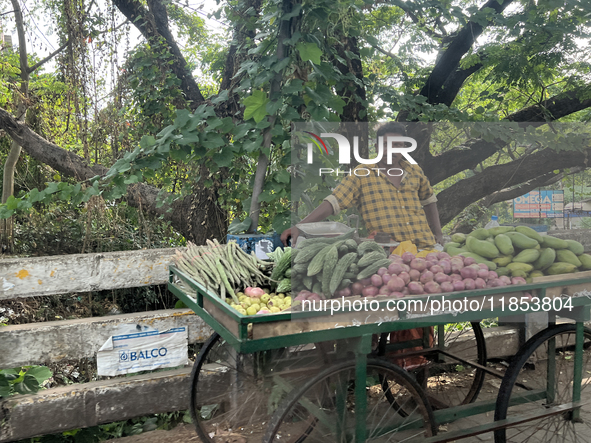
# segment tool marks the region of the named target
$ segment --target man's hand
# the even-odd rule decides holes
[[[297,239],[299,235],[299,231],[296,227],[292,227],[292,228],[287,229],[282,233],[280,238],[284,246],[288,246],[288,240],[291,236],[291,246],[295,246]]]
[[[333,207],[328,201],[324,201],[306,217],[299,223],[307,223],[318,222],[326,219],[328,216],[333,215]],[[288,229],[283,232],[280,238],[284,245],[287,246],[288,244],[288,240],[291,236],[291,242],[292,246],[295,246],[300,233],[296,226]]]
[[[443,246],[444,244],[444,238],[442,233],[440,233],[436,235],[435,234],[436,242],[439,244]]]

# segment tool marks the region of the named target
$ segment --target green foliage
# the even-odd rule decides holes
[[[60,434],[48,435],[27,440],[27,443],[97,443],[102,441],[136,435],[155,430],[169,430],[182,423],[191,423],[191,419],[189,411],[178,411],[170,413],[156,414],[88,428],[70,430]]]
[[[95,252],[118,251],[148,248],[164,248],[184,245],[184,239],[167,224],[122,203],[104,208],[98,203],[79,210],[72,208],[64,202],[53,202],[46,204],[38,204],[26,214],[17,215],[15,221],[15,253],[19,255],[47,255],[72,254],[84,252]]]
[[[19,368],[0,370],[0,398],[6,398],[18,394],[33,394],[42,389],[43,383],[53,375],[52,371],[43,366],[24,366]]]
[[[170,68],[172,57],[165,45],[161,44],[146,45],[137,46],[132,53],[128,62],[127,79],[129,83],[132,100],[130,104],[130,116],[134,121],[134,130],[139,134],[152,134],[158,132],[170,121],[174,118],[176,109],[185,107],[186,103],[179,87],[181,82],[179,78],[175,76]]]
[[[443,2],[417,1],[375,5],[348,0],[296,3],[292,12],[281,17],[281,1],[262,2],[259,12],[241,2],[225,4],[212,16],[227,23],[229,28],[240,25],[229,43],[223,33],[210,31],[196,10],[172,3],[166,8],[191,70],[202,69],[196,76],[203,94],[211,100],[191,113],[180,89],[180,80],[170,70],[171,54],[159,40],[137,46],[128,54],[116,99],[94,116],[96,132],[90,135],[79,127],[70,132],[66,110],[70,105],[69,78],[59,83],[54,76],[36,90],[54,98],[52,115],[43,116],[53,138],[64,147],[81,153],[95,142],[95,162],[111,167],[107,175],[83,183],[43,180],[0,207],[2,219],[57,200],[79,208],[96,196],[111,202],[124,196],[131,184],[146,183],[161,188],[159,207],[190,194],[197,185],[219,187],[217,204],[239,223],[248,215],[253,176],[260,153],[265,153],[272,159],[260,200],[262,204],[258,230],[287,227],[293,209],[297,218],[310,203],[314,203],[336,183],[313,181],[307,195],[290,195],[291,181],[300,179],[288,167],[291,158],[290,123],[300,121],[337,122],[351,100],[364,105],[359,116],[375,120],[395,117],[403,110],[408,121],[497,122],[514,112],[565,90],[584,89],[590,71],[589,50],[577,42],[589,38],[588,19],[591,9],[589,2],[572,1],[557,9],[554,1],[516,2],[515,7],[496,15],[490,8],[480,12],[476,3],[456,0]],[[469,21],[486,26],[485,32],[460,62],[460,69],[481,68],[466,80],[452,104],[432,104],[420,93],[436,59],[442,56],[457,31]],[[217,90],[230,44],[236,44],[232,79],[236,82],[233,94]],[[301,15],[301,20],[288,40],[284,59],[277,59],[278,30],[281,22]],[[111,24],[108,12],[99,8],[89,13],[88,34],[93,39],[101,39],[103,29]],[[0,77],[16,79],[18,61],[14,54],[0,60]],[[525,149],[511,146],[496,159],[487,159],[480,167],[510,161],[512,155],[524,155]],[[61,37],[70,31],[63,4],[53,1]],[[350,66],[359,61],[365,78],[340,72],[337,65]],[[244,106],[237,114],[219,117],[219,107],[237,102]],[[465,171],[440,183],[439,188],[449,186],[479,171]],[[433,142],[432,153],[441,153],[459,144],[446,144],[444,139]],[[365,88],[367,99],[342,93],[353,90],[355,85]],[[263,150],[263,135],[270,133],[271,147]],[[0,100],[9,103],[8,89],[0,89]],[[270,84],[278,80],[280,93],[271,94]],[[90,106],[92,98],[87,96],[79,104],[84,107]],[[113,131],[103,135],[101,128],[112,125]],[[355,48],[342,43],[355,40]],[[276,117],[271,128],[269,116]]]

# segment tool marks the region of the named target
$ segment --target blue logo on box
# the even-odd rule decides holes
[[[167,347],[162,347],[160,348],[153,348],[152,350],[128,351],[129,350],[119,352],[119,358],[121,362],[136,361],[146,359],[150,359],[154,358],[163,357],[167,355]]]

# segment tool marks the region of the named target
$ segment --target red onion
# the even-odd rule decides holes
[[[420,278],[420,282],[423,284],[424,284],[430,281],[433,281],[434,276],[433,272],[429,271],[425,271],[421,274]]]
[[[498,274],[494,271],[488,271],[488,279],[491,279],[498,278]]]
[[[476,272],[473,268],[467,267],[465,267],[460,270],[460,275],[461,275],[463,279],[470,278],[474,279],[477,278],[477,270]]]
[[[402,294],[405,295],[410,295],[410,291],[409,291],[408,287],[405,286],[402,291]]]
[[[463,279],[462,278],[460,274],[451,274],[449,277],[451,282],[455,281],[459,281]]]
[[[419,281],[421,273],[417,270],[415,269],[411,269],[408,274],[409,274],[411,281]]]
[[[474,258],[470,257],[464,257],[463,261],[465,266],[468,266],[477,262],[476,261]]]
[[[450,274],[451,272],[451,263],[447,260],[441,260],[438,264],[442,269],[445,274]]]
[[[478,265],[481,269],[486,270],[488,271],[489,269],[487,265],[483,263],[478,263]]]
[[[411,268],[410,267],[408,264],[402,264],[402,268],[403,272],[409,272]]]
[[[394,291],[398,292],[403,290],[406,284],[405,283],[401,277],[397,276],[393,276],[388,283],[388,287],[390,291]]]
[[[375,274],[371,276],[371,285],[376,287],[378,288],[382,286],[384,284],[380,275]]]
[[[511,278],[507,276],[500,276],[499,279],[505,282],[506,285],[510,285],[511,283]]]
[[[351,294],[354,295],[359,295],[362,293],[363,287],[364,287],[362,283],[358,282],[356,282],[351,285]]]
[[[425,292],[430,294],[441,293],[441,288],[439,284],[435,282],[431,281],[428,281],[424,286],[424,288]]]
[[[443,268],[440,265],[436,264],[432,266],[431,265],[430,271],[434,274],[441,273],[443,272]]]
[[[404,295],[403,293],[394,291],[390,293],[390,297],[400,298],[404,297]]]
[[[450,281],[450,277],[442,272],[440,272],[434,275],[434,281],[440,284],[444,282],[446,282]]]
[[[512,277],[511,282],[512,285],[526,284],[527,283],[525,279],[522,277]]]
[[[426,259],[430,259],[436,261],[438,261],[439,260],[438,255],[438,253],[435,253],[431,252],[433,253],[429,253],[426,255]]]
[[[387,285],[383,285],[383,286],[379,288],[378,295],[384,295],[388,296],[390,293],[390,291]]]
[[[437,255],[437,257],[439,260],[448,259],[450,258],[450,255],[448,253],[444,252],[438,252]]]
[[[426,269],[429,270],[432,266],[436,266],[438,263],[438,261],[437,260],[427,259],[426,262]]]
[[[487,282],[487,287],[499,287],[506,286],[506,284],[501,280],[497,278],[498,279],[492,279]]]
[[[451,272],[457,274],[459,274],[461,270],[464,266],[463,267],[463,263],[461,264],[457,262],[452,262],[451,265]]]
[[[388,273],[392,275],[396,275],[400,274],[403,270],[403,269],[400,263],[391,263],[388,268]]]
[[[475,284],[475,289],[482,289],[486,287],[486,282],[481,278],[477,278],[474,280]]]
[[[477,273],[479,277],[485,280],[488,279],[489,275],[489,271],[488,270],[480,269]]]
[[[400,278],[404,281],[405,285],[406,285],[411,281],[409,273],[403,271],[397,276]]]
[[[411,269],[415,269],[421,272],[425,270],[427,265],[426,260],[425,260],[421,258],[416,258],[411,261],[410,264]]]
[[[420,283],[416,282],[410,282],[407,287],[410,293],[413,294],[423,294],[424,292],[423,286]]]
[[[366,279],[361,279],[360,282],[363,286],[367,286],[371,284],[371,279],[369,278],[364,278]]]
[[[471,278],[468,278],[463,280],[465,290],[473,290],[476,288],[475,284],[475,280]]]
[[[347,287],[339,291],[337,291],[337,296],[340,297],[347,297],[351,296],[351,288]]]
[[[388,269],[384,267],[382,267],[378,269],[377,274],[380,276],[382,276],[388,272]]]
[[[365,297],[375,297],[378,293],[378,288],[374,286],[368,286],[363,288],[362,295]]]
[[[449,282],[445,281],[447,282],[442,282],[440,285],[442,292],[452,292],[454,291],[454,287],[453,283]]]
[[[389,282],[392,277],[393,276],[389,274],[385,274],[381,276],[382,278],[383,283],[386,284]]]
[[[458,281],[454,281],[453,284],[453,290],[456,291],[462,291],[466,289],[464,281],[460,280]]]
[[[265,293],[262,288],[254,287],[249,287],[245,288],[244,293],[246,296],[253,297],[259,297],[265,294]]]
[[[406,264],[410,263],[415,257],[414,254],[413,254],[409,252],[404,252],[401,257],[404,263]]]

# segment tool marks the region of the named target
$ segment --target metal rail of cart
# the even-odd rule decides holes
[[[191,389],[191,412],[201,439],[207,442],[263,442],[368,441],[433,443],[457,440],[493,432],[496,442],[553,441],[591,441],[591,432],[586,414],[588,403],[582,400],[582,392],[591,380],[591,331],[583,325],[590,320],[591,292],[591,272],[537,278],[531,284],[449,293],[406,297],[392,309],[392,299],[379,297],[374,300],[379,309],[360,312],[345,308],[328,316],[326,312],[290,312],[244,317],[178,269],[170,266],[169,289],[208,324],[215,332],[202,348],[194,365]],[[548,327],[529,339],[510,360],[496,369],[487,363],[486,350],[479,322],[484,318],[529,314],[536,312],[548,312]],[[423,338],[371,348],[375,335],[424,327]],[[479,398],[485,377],[499,380],[501,385],[495,398]],[[400,368],[400,362],[418,357],[424,360],[417,368]],[[467,423],[454,430],[446,430],[447,423]],[[445,300],[447,309],[432,309]],[[350,302],[364,303],[364,299],[349,297]],[[478,416],[480,421],[469,421]]]

